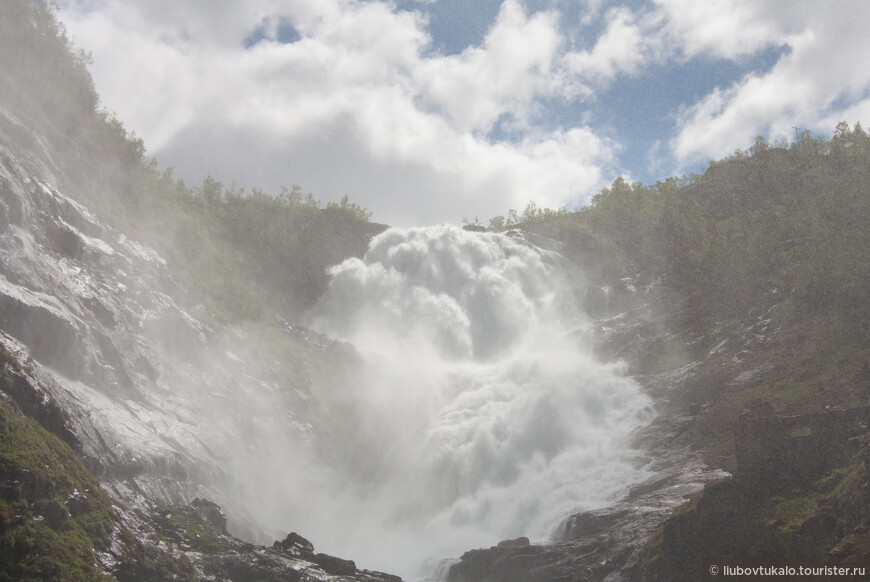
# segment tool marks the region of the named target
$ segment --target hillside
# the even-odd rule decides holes
[[[0,93],[5,107],[51,145],[58,185],[76,192],[79,201],[120,229],[152,245],[165,256],[194,301],[221,317],[249,319],[259,317],[265,304],[291,315],[309,308],[325,287],[325,268],[349,256],[361,256],[369,238],[386,227],[370,223],[370,212],[347,199],[325,205],[295,184],[274,195],[255,188],[228,187],[210,178],[195,188],[173,179],[171,167],[160,172],[157,161],[148,157],[144,143],[101,107],[87,68],[89,57],[71,45],[49,2],[13,0],[0,6],[0,65],[3,77]],[[15,137],[22,129],[10,128],[6,129]]]
[[[304,411],[311,378],[342,352],[291,323],[325,290],[328,266],[364,252],[369,238],[386,227],[369,222],[369,213],[346,199],[325,206],[294,186],[277,195],[226,187],[210,179],[198,188],[187,187],[146,157],[144,144],[102,109],[86,68],[88,57],[72,48],[49,2],[17,0],[0,4],[0,381],[0,442],[0,580],[193,580],[206,576],[312,579],[332,575],[351,580],[390,579],[358,570],[351,562],[313,551],[315,546],[297,534],[274,546],[258,546],[231,536],[220,508],[196,496],[220,497],[205,485],[226,480],[233,439],[202,445],[206,432],[231,422],[225,417],[205,417],[201,399],[229,399],[232,412],[247,411],[234,423]],[[252,408],[237,400],[245,390],[278,384],[285,390]],[[240,511],[230,526],[255,539]],[[253,363],[240,367],[237,352]],[[233,500],[226,488],[222,501]]]
[[[489,228],[524,230],[559,240],[561,252],[581,266],[592,282],[578,298],[602,318],[596,334],[600,354],[627,359],[632,374],[654,395],[661,414],[653,430],[641,438],[646,447],[672,455],[686,447],[712,467],[722,468],[736,475],[711,485],[652,533],[645,549],[627,553],[601,535],[628,536],[656,518],[640,520],[630,499],[609,512],[575,515],[569,523],[582,524],[566,535],[563,548],[541,554],[518,549],[495,549],[466,558],[450,580],[466,580],[467,569],[510,567],[509,574],[537,581],[597,560],[603,565],[591,575],[598,578],[616,571],[636,580],[694,580],[702,570],[702,560],[717,556],[803,560],[808,563],[863,564],[867,557],[868,477],[864,463],[870,381],[870,299],[866,282],[870,279],[870,138],[860,125],[839,124],[830,140],[803,133],[795,143],[772,147],[759,138],[751,149],[712,163],[705,173],[648,186],[619,179],[579,212],[553,211],[530,206],[524,212],[494,219]],[[677,474],[654,480],[635,502],[656,505],[655,493],[681,484]],[[589,552],[590,543],[604,549]]]

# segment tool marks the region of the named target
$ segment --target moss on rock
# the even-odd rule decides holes
[[[15,580],[88,581],[105,579],[94,566],[94,550],[106,550],[114,525],[112,505],[108,497],[67,444],[41,427],[36,421],[22,416],[10,405],[0,402],[0,581]]]

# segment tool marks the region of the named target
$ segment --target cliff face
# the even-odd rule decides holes
[[[143,388],[152,383],[163,384],[167,398],[181,397],[173,388],[172,367],[163,364],[174,350],[186,349],[193,356],[195,346],[206,343],[210,331],[182,309],[177,300],[182,294],[159,255],[104,224],[97,217],[60,190],[50,144],[33,134],[22,144],[13,135],[27,135],[28,129],[8,112],[2,118],[2,163],[0,167],[3,230],[0,234],[0,314],[5,348],[21,362],[30,365],[36,378],[69,415],[72,430],[80,439],[82,452],[102,478],[122,477],[135,479],[145,468],[163,467],[154,473],[169,477],[187,473],[192,467],[185,465],[195,441],[183,433],[158,435],[152,418],[149,424],[137,410],[157,413],[170,403]],[[173,478],[162,482],[150,479],[136,486],[150,496],[180,499],[186,495]]]
[[[695,580],[703,570],[704,561],[715,558],[738,560],[767,560],[768,565],[783,560],[817,565],[864,566],[870,554],[870,537],[866,534],[870,520],[870,488],[866,463],[868,456],[867,407],[800,416],[758,416],[741,419],[737,426],[737,469],[734,476],[711,483],[681,508],[656,531],[644,549],[638,578],[644,580]]]
[[[250,442],[304,442],[318,415],[310,393],[311,377],[334,373],[325,362],[347,360],[346,349],[278,319],[257,328],[203,322],[166,263],[156,251],[125,236],[73,198],[90,199],[99,193],[78,193],[57,162],[56,145],[6,109],[0,108],[0,347],[3,351],[3,400],[5,425],[37,450],[64,450],[45,459],[54,472],[33,480],[32,459],[20,457],[22,445],[5,450],[0,468],[5,512],[0,527],[4,551],[18,549],[18,560],[29,555],[16,572],[44,579],[85,579],[92,574],[38,566],[50,556],[62,564],[70,543],[87,565],[96,550],[98,569],[122,580],[192,579],[199,575],[231,580],[260,578],[385,580],[358,570],[352,562],[309,551],[299,554],[282,547],[260,547],[236,539],[229,533],[216,505],[195,498],[214,497],[236,518],[230,529],[249,538],[266,539],[284,534],[253,529],[250,511],[236,492],[273,485],[260,475],[250,475],[237,463],[251,457]],[[76,528],[84,520],[83,533],[56,546],[33,546],[27,554],[22,538],[36,523],[50,540]],[[39,422],[41,433],[16,428],[27,416]],[[64,470],[95,475],[108,496],[97,487],[93,476],[70,480]],[[98,532],[91,526],[99,514]],[[206,534],[216,543],[204,544]]]

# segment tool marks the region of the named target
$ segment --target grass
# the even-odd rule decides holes
[[[0,402],[0,485],[3,493],[0,499],[0,581],[29,580],[84,582],[107,580],[94,566],[94,551],[107,549],[110,535],[115,526],[111,502],[69,446],[30,418],[22,417],[9,405]]]
[[[109,580],[152,581],[174,580],[193,582],[197,580],[193,567],[184,557],[176,558],[163,551],[150,551],[129,532],[118,526],[116,514],[111,501],[94,476],[82,463],[71,446],[5,401],[0,401],[0,582],[104,582]],[[0,390],[9,388],[16,382],[24,381],[24,370],[6,350],[0,348]],[[122,548],[121,560],[114,577],[101,572],[95,562],[95,552],[108,550],[114,535]]]

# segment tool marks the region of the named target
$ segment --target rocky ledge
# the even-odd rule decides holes
[[[649,456],[648,467],[651,477],[631,489],[624,499],[608,507],[571,515],[562,523],[554,543],[531,544],[527,538],[504,541],[490,548],[470,550],[449,567],[447,582],[493,582],[509,580],[522,580],[526,582],[576,582],[597,581],[618,582],[636,579],[640,570],[643,550],[648,540],[674,510],[703,488],[706,482],[726,477],[727,473],[709,468],[701,459],[699,452],[690,446],[689,430],[693,419],[666,413],[637,435],[636,442],[641,443]]]
[[[315,552],[313,544],[297,533],[290,533],[281,541],[276,541],[271,547],[250,544],[231,536],[226,529],[227,520],[219,506],[207,500],[195,499],[191,504],[164,506],[156,509],[147,517],[155,532],[155,544],[169,543],[174,557],[191,563],[200,579],[217,582],[243,582],[259,580],[304,581],[325,580],[371,582],[400,582],[401,578],[387,574],[358,569],[353,561]]]
[[[96,582],[110,576],[119,582],[202,581],[216,582],[297,581],[401,582],[396,576],[358,569],[353,561],[316,552],[310,542],[294,532],[269,547],[247,543],[228,534],[226,516],[215,502],[196,498],[192,503],[155,506],[143,498],[133,504],[134,495],[121,500],[102,487],[77,453],[78,441],[72,437],[65,414],[37,381],[32,369],[0,346],[0,530],[0,579],[51,580],[61,582]]]

